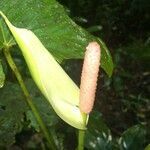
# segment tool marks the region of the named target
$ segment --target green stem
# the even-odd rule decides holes
[[[84,140],[85,134],[85,130],[79,130],[78,139],[78,150],[84,150]]]
[[[12,57],[9,51],[9,47],[6,47],[4,50],[4,54],[8,63],[10,67],[14,73],[17,79],[24,94],[26,98],[27,99],[25,99],[30,107],[36,118],[41,128],[41,131],[42,129],[44,135],[48,142],[48,145],[51,150],[56,150],[56,148],[57,150],[56,145],[52,136],[48,131],[38,111],[36,107],[32,101],[31,97],[25,85],[21,75],[15,63],[14,62]]]
[[[78,133],[78,150],[84,150],[84,142],[85,134],[86,130],[80,130],[79,128]],[[86,125],[87,117],[87,115],[85,114],[83,114],[84,120],[85,125]]]

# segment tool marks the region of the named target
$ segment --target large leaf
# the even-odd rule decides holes
[[[110,75],[112,74],[113,66],[112,60],[109,52],[105,46],[101,41],[101,40],[91,35],[73,22],[67,15],[63,7],[54,0],[26,0],[22,1],[18,0],[1,0],[0,3],[0,10],[4,12],[8,18],[15,26],[22,27],[32,30],[38,37],[46,47],[49,51],[51,51],[54,56],[60,61],[64,59],[79,58],[83,58],[85,48],[90,41],[96,40],[101,44],[102,52],[102,68]],[[1,47],[5,46],[1,44],[4,42],[1,39],[0,46]],[[8,42],[10,41],[12,37],[11,37],[6,41]],[[5,35],[7,36],[7,32]],[[0,37],[2,36],[1,34]]]
[[[125,131],[119,141],[120,149],[123,150],[141,150],[145,147],[143,147],[146,139],[146,132],[145,128],[141,125],[136,125],[128,129],[126,130],[128,131]]]

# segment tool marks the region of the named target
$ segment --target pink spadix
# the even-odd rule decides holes
[[[80,91],[80,103],[79,105],[81,112],[88,113],[86,114],[90,113],[93,107],[94,102],[95,98],[95,94],[97,85],[97,81],[99,69],[100,63],[101,52],[99,44],[96,42],[91,42],[86,48],[86,50],[84,60],[82,72],[81,78]]]

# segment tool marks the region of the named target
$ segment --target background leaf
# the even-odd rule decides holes
[[[6,82],[5,86],[1,89],[0,90],[0,147],[6,145],[8,146],[15,142],[15,135],[22,130],[24,118],[25,117],[24,114],[27,109],[27,106],[23,99],[23,94],[22,96],[21,91],[18,85],[10,82]],[[15,93],[15,97],[14,95]]]
[[[30,0],[26,0],[22,1],[18,0],[13,1],[11,0],[3,0],[1,1],[0,2],[0,10],[4,12],[4,13],[8,18],[15,26],[20,27],[26,28],[32,30],[38,37],[49,51],[55,56],[57,60],[61,61],[64,59],[69,59],[74,58],[76,59],[83,58],[85,48],[90,41],[96,40],[101,44],[102,52],[102,68],[106,71],[109,76],[112,74],[113,66],[112,60],[109,52],[105,46],[99,40],[99,39],[93,36],[83,29],[77,25],[70,19],[62,6],[54,0],[36,0],[38,1]],[[2,45],[3,41],[1,41],[0,47],[4,47]],[[6,33],[5,32],[6,38],[8,33]]]
[[[28,107],[24,99],[24,96],[18,84],[12,83],[7,81],[5,86],[1,89],[0,90],[0,148],[7,145],[8,147],[14,143],[15,141],[15,135],[21,131],[24,126],[24,125],[34,129],[34,130],[39,131],[39,126],[34,116],[31,111]],[[32,79],[26,79],[25,83],[29,90],[33,100],[41,115],[46,125],[49,129],[49,130],[57,124],[58,124],[59,119],[54,112],[48,103],[45,99],[41,94],[34,83]]]
[[[145,138],[146,134],[146,132],[145,128],[141,125],[136,125],[130,128],[126,131],[123,134],[119,141],[120,149],[123,150],[141,150],[143,149],[143,145],[146,139],[145,140],[146,136]]]

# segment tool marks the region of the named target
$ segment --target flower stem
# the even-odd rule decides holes
[[[85,134],[85,130],[79,130],[78,137],[78,150],[84,150],[84,140]]]
[[[41,131],[42,129],[44,135],[48,142],[48,147],[52,150],[56,150],[56,148],[57,150],[56,145],[52,136],[48,131],[48,130],[45,125],[36,107],[33,102],[29,93],[25,85],[21,75],[9,51],[9,47],[6,46],[4,49],[4,54],[8,63],[10,67],[14,73],[18,81],[23,92],[25,96],[25,99],[32,111],[35,116],[35,117],[41,128]]]
[[[80,130],[79,128],[78,133],[78,150],[84,150],[84,142],[85,134],[86,130]],[[84,119],[85,126],[87,124],[86,120],[87,122],[87,114],[84,113],[83,115]]]

